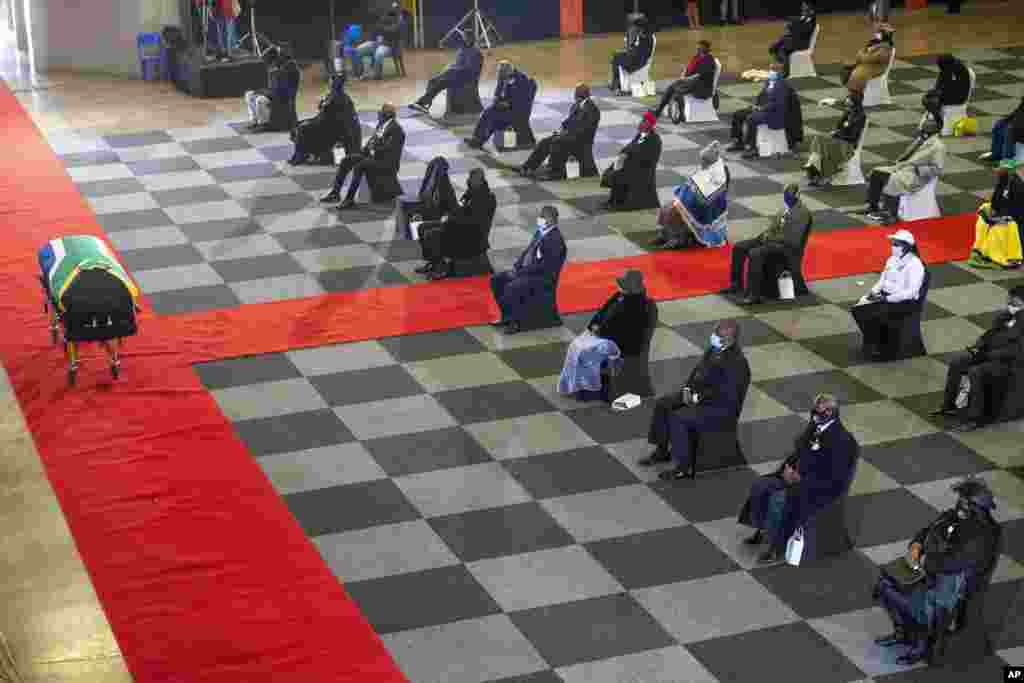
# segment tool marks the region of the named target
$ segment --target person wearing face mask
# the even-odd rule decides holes
[[[980,160],[984,161],[999,162],[1005,160],[1016,160],[1024,163],[1024,98],[1022,98],[1016,109],[1008,115],[995,122],[992,129],[992,142],[990,151],[981,155]],[[1016,152],[1020,149],[1020,155]]]
[[[995,317],[991,327],[970,347],[950,364],[947,376],[943,404],[932,415],[956,416],[960,423],[953,428],[957,431],[973,431],[997,414],[1000,406],[996,405],[1000,388],[1004,387],[1014,378],[1018,367],[1024,359],[1024,286],[1017,286],[1010,291],[1006,309]]]
[[[536,92],[536,83],[525,74],[516,69],[510,62],[503,60],[498,63],[497,80],[493,101],[481,114],[472,136],[463,141],[473,149],[480,149],[491,137],[497,131],[512,127],[516,127],[517,141],[517,148],[531,148],[536,142],[529,124],[531,104]]]
[[[890,328],[897,324],[898,319],[915,310],[925,275],[925,268],[917,249],[914,236],[908,230],[900,230],[888,237],[891,243],[891,254],[877,283],[858,302],[850,311],[860,330],[863,338],[863,354],[872,360],[882,358],[884,348],[888,347]]]
[[[467,188],[455,207],[438,221],[421,224],[420,229],[420,245],[426,265],[416,270],[425,274],[433,281],[452,276],[455,261],[474,259],[486,253],[489,248],[488,238],[496,209],[496,199],[487,182],[482,168],[474,168],[469,173]]]
[[[675,467],[661,472],[659,478],[668,481],[695,477],[695,456],[692,452],[693,442],[702,431],[717,431],[735,424],[742,410],[742,404],[750,383],[750,366],[739,345],[739,325],[734,319],[719,322],[710,336],[708,348],[679,391],[667,395],[656,400],[647,441],[656,447],[652,454],[637,463],[644,467],[675,461]]]
[[[942,54],[937,59],[936,64],[940,70],[934,87],[923,96],[922,104],[937,120],[943,117],[942,108],[948,106],[952,106],[965,104],[969,98],[971,86],[970,72],[963,62],[950,54]]]
[[[297,123],[296,99],[301,80],[301,72],[296,62],[282,46],[270,46],[263,54],[262,58],[268,69],[268,88],[246,92],[244,96],[249,112],[250,124],[248,132],[253,133],[277,131],[291,131]]]
[[[775,130],[787,127],[787,118],[792,90],[783,77],[784,67],[779,63],[773,63],[770,67],[768,79],[755,101],[755,107],[738,111],[733,114],[731,126],[731,135],[733,142],[726,150],[732,152],[744,151],[744,158],[756,158],[758,154],[756,143],[757,127],[763,125]]]
[[[511,270],[497,273],[491,277],[492,294],[501,311],[501,319],[491,324],[509,334],[518,333],[521,323],[529,317],[531,310],[543,300],[554,298],[559,275],[567,255],[566,244],[558,226],[558,210],[553,206],[548,205],[543,208],[537,221],[535,233],[530,243],[515,262]]]
[[[339,164],[332,190],[319,201],[328,204],[336,204],[340,199],[340,190],[351,171],[352,178],[345,198],[337,208],[346,209],[355,207],[355,199],[360,183],[365,175],[374,202],[388,201],[400,195],[402,191],[397,178],[406,136],[396,118],[396,110],[393,104],[385,103],[378,116],[378,126],[359,154],[346,155]]]
[[[758,478],[751,487],[749,496],[738,518],[738,523],[755,528],[755,533],[744,541],[747,545],[755,546],[765,543],[767,547],[758,558],[759,564],[771,564],[781,560],[786,542],[797,529],[844,493],[853,474],[859,451],[859,443],[840,421],[838,400],[830,394],[819,394],[814,401],[808,426],[795,440],[793,451],[774,473]]]
[[[887,70],[894,48],[894,40],[892,27],[880,26],[873,35],[865,47],[858,52],[855,63],[846,67],[844,71],[845,75],[844,82],[849,91],[862,97],[867,84],[871,80],[880,76]]]
[[[723,293],[733,295],[744,294],[743,280],[744,262],[748,262],[745,296],[739,302],[745,305],[752,305],[761,302],[760,289],[764,279],[764,269],[768,262],[798,263],[804,235],[811,226],[812,216],[801,200],[799,186],[794,183],[787,186],[783,194],[783,207],[773,219],[768,229],[755,238],[738,242],[733,245],[730,279],[731,286]]]
[[[1024,242],[1024,164],[1011,160],[1003,161],[996,173],[998,180],[990,201],[979,206],[974,245],[968,263],[977,268],[1018,268],[1023,261],[1022,246]]]
[[[845,111],[836,128],[831,134],[814,136],[811,140],[810,153],[804,168],[812,187],[826,187],[830,184],[831,178],[844,169],[854,154],[867,121],[861,95],[850,93],[845,100]]]
[[[809,49],[811,40],[817,25],[815,10],[810,2],[804,1],[801,5],[801,11],[800,15],[789,20],[786,25],[784,35],[770,47],[769,52],[776,61],[784,65],[786,74],[788,77],[789,58],[792,53]]]
[[[657,208],[659,204],[655,175],[662,148],[662,141],[655,128],[656,119],[650,112],[646,112],[639,123],[638,130],[632,141],[622,148],[615,163],[607,169],[602,179],[602,186],[610,188],[609,199],[600,206],[605,210],[632,210]]]
[[[311,157],[317,164],[334,165],[334,146],[340,142],[344,148],[346,155],[355,153],[360,149],[362,134],[361,125],[352,100],[344,90],[346,79],[345,73],[341,72],[331,77],[330,92],[321,100],[316,116],[299,123],[291,135],[296,148],[288,164],[295,165],[305,164]]]
[[[698,49],[688,64],[680,79],[672,83],[663,94],[661,101],[653,113],[656,118],[660,118],[668,104],[674,100],[679,102],[681,111],[685,94],[703,101],[714,96],[714,81],[716,69],[716,63],[714,58],[711,54],[711,44],[705,40],[700,40],[698,44]]]
[[[408,106],[417,113],[428,114],[433,101],[441,92],[450,89],[457,89],[469,84],[478,83],[483,66],[483,53],[476,47],[473,32],[467,32],[462,35],[464,46],[457,51],[456,60],[438,75],[429,80],[424,95]]]
[[[697,246],[710,247],[724,246],[728,241],[728,193],[730,181],[730,172],[720,154],[718,141],[714,141],[699,153],[701,169],[684,179],[684,183],[674,189],[674,198],[670,204],[659,209],[657,218],[658,232],[650,246],[655,249],[677,249]]]
[[[992,514],[996,506],[991,488],[980,478],[970,477],[950,487],[958,495],[955,507],[944,512],[916,534],[909,545],[907,555],[883,568],[872,595],[887,612],[894,625],[893,633],[876,639],[875,643],[883,648],[900,647],[907,648],[896,662],[907,667],[926,659],[936,629],[948,629],[956,618],[958,608],[989,580],[999,558],[999,541],[1002,531]],[[909,573],[911,578],[900,579]]]
[[[619,79],[619,68],[624,69],[627,73],[631,73],[643,67],[649,60],[654,48],[654,40],[648,24],[647,18],[642,14],[632,14],[627,17],[627,30],[624,40],[625,49],[614,54],[611,61],[611,76],[609,88],[613,94],[629,94],[621,91]]]
[[[522,176],[544,180],[566,180],[566,163],[570,154],[580,162],[580,176],[597,175],[597,169],[593,157],[593,143],[600,121],[601,113],[592,99],[589,86],[581,83],[576,86],[574,94],[574,103],[567,117],[562,123],[560,128],[551,135],[541,140],[519,170]],[[538,169],[546,158],[548,167],[547,172],[539,175]]]
[[[907,149],[894,164],[877,167],[869,174],[865,214],[868,219],[881,224],[890,224],[896,222],[899,216],[899,200],[902,195],[915,193],[932,180],[941,176],[945,164],[946,146],[938,134],[942,127],[942,122],[927,114],[922,121],[917,134]]]

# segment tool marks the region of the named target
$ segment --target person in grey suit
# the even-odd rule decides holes
[[[756,238],[740,241],[733,245],[730,281],[731,285],[725,294],[744,295],[740,302],[747,305],[761,302],[760,288],[763,280],[764,267],[769,260],[784,259],[790,262],[798,260],[804,234],[811,224],[811,214],[801,200],[799,184],[793,183],[784,188],[784,208],[773,218],[770,226]],[[748,263],[745,294],[743,284],[744,261]]]
[[[897,222],[900,196],[917,192],[933,179],[940,176],[944,167],[946,147],[938,134],[943,124],[933,116],[928,114],[922,121],[917,134],[904,154],[893,164],[873,169],[870,175],[865,213],[870,220],[883,224]]]

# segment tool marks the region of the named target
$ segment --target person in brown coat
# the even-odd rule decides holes
[[[845,84],[850,92],[862,96],[868,82],[882,75],[888,67],[894,49],[894,41],[892,28],[882,26],[878,28],[870,41],[858,52],[855,65],[847,66],[849,75]]]

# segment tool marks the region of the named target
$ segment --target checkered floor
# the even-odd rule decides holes
[[[50,135],[50,141],[157,312],[175,313],[417,282],[418,245],[395,235],[391,206],[368,206],[340,214],[322,208],[316,201],[332,183],[332,168],[287,166],[292,147],[285,134],[243,135],[235,123],[208,127],[101,136],[82,131]],[[456,187],[463,187],[469,168],[483,165],[500,202],[491,241],[494,266],[506,267],[529,241],[532,222],[541,204],[554,203],[560,210],[571,259],[579,262],[644,254],[655,229],[653,211],[601,215],[596,205],[607,196],[594,179],[537,184],[507,170],[524,159],[526,152],[496,154],[491,147],[475,152],[461,143],[472,127],[446,128],[434,120],[401,113],[408,140],[400,176],[407,194],[414,196],[429,159],[442,154],[450,160]],[[895,105],[873,109],[863,157],[866,167],[892,160],[905,149],[920,115],[920,96],[933,84],[937,71],[931,56],[897,61],[890,76]],[[777,210],[783,185],[802,176],[798,159],[731,162],[730,236],[741,240],[764,229],[764,218]],[[983,130],[1015,107],[1024,92],[1024,47],[996,50],[972,50],[961,53],[979,75],[973,104]],[[973,211],[994,183],[989,169],[975,161],[990,142],[986,136],[948,142],[950,153],[938,194],[945,214]],[[666,202],[683,175],[694,171],[698,150],[712,139],[725,140],[728,134],[727,115],[722,123],[675,126],[666,120],[660,127],[665,142],[658,177],[659,192]],[[634,133],[638,117],[653,101],[610,97],[604,88],[594,91],[603,116],[594,151],[603,169]],[[806,194],[806,203],[815,213],[815,229],[827,230],[863,226],[863,217],[849,213],[863,208],[864,188],[853,187]],[[819,65],[820,77],[793,81],[804,99],[806,134],[829,131],[839,117],[836,110],[816,105],[824,97],[842,97],[837,65]],[[554,130],[570,107],[570,92],[542,88],[533,115],[533,127],[539,136]],[[722,114],[746,107],[760,86],[736,81],[723,83]],[[365,125],[374,120],[374,112],[362,113]],[[438,115],[443,107],[443,96],[434,105]]]
[[[706,474],[694,482],[661,483],[635,462],[650,451],[645,439],[652,403],[622,413],[561,397],[554,392],[568,341],[585,326],[590,314],[567,315],[566,327],[505,337],[485,326],[202,364],[196,370],[287,504],[412,681],[419,683],[689,681],[855,681],[994,680],[1004,660],[996,656],[965,673],[905,671],[870,640],[888,630],[887,617],[870,599],[877,566],[900,556],[913,533],[952,503],[951,480],[969,473],[981,474],[995,490],[1007,542],[988,605],[1000,656],[1024,665],[1024,630],[1005,621],[1008,607],[1019,615],[1024,584],[1024,481],[1008,469],[1021,464],[1021,422],[967,434],[950,434],[927,411],[938,405],[949,356],[973,341],[1005,303],[1008,288],[1024,281],[1020,275],[976,274],[959,264],[934,265],[924,333],[931,356],[887,364],[864,364],[852,353],[859,339],[847,310],[875,276],[867,275],[812,283],[813,295],[795,305],[739,309],[718,295],[660,303],[661,324],[654,337],[652,374],[660,394],[676,387],[696,362],[714,323],[724,317],[738,317],[754,380],[744,407],[741,439],[750,467]],[[759,568],[734,519],[754,477],[774,468],[805,421],[811,397],[822,390],[840,397],[844,422],[864,447],[851,502],[857,550],[812,566]]]

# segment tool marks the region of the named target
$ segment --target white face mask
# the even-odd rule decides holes
[[[547,228],[548,224],[547,220],[543,218],[538,218],[536,223],[538,230],[543,230]]]
[[[1022,310],[1022,306],[1015,306],[1011,304],[1007,306],[1007,310],[1011,315],[1015,315]]]
[[[903,256],[904,252],[903,248],[897,245],[892,245],[892,256],[896,258],[900,258]]]

